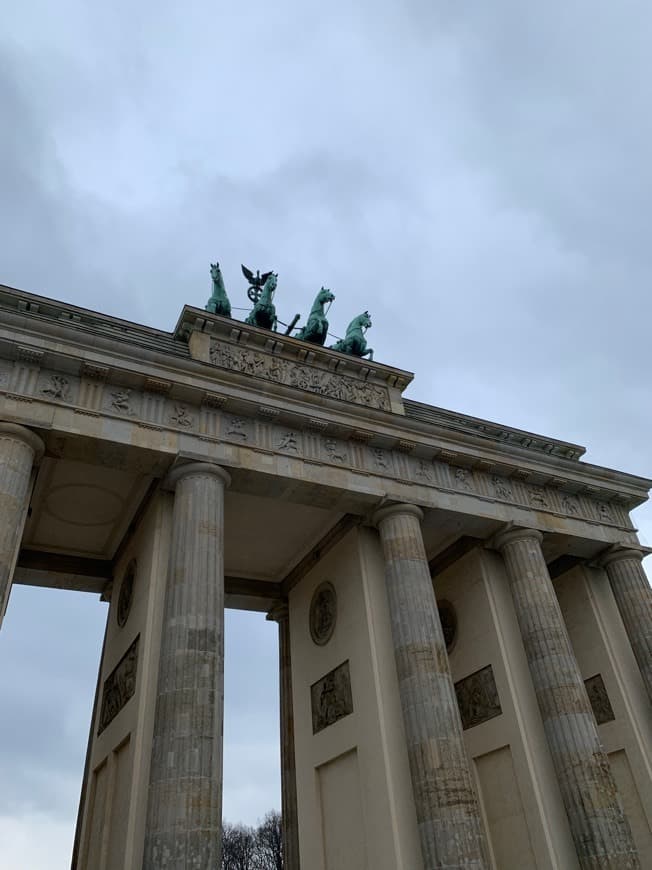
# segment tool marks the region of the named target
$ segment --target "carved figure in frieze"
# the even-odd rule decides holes
[[[329,459],[335,462],[342,463],[346,462],[347,456],[345,450],[334,438],[326,438],[324,441],[324,448]]]
[[[378,469],[385,470],[389,468],[385,452],[380,448],[371,448],[371,453],[373,457],[375,465]]]
[[[564,495],[561,501],[561,506],[563,511],[572,516],[578,515],[580,511],[579,506],[577,500],[573,496],[569,495]]]
[[[422,459],[417,462],[416,472],[415,470],[416,477],[424,480],[428,482],[432,482],[433,478],[433,472],[431,463],[429,463]]]
[[[229,420],[226,430],[226,437],[238,438],[244,441],[246,441],[248,437],[244,427],[244,421],[240,418],[234,417]]]
[[[298,452],[297,434],[291,430],[282,435],[278,443],[278,449]]]
[[[506,480],[496,475],[492,476],[492,485],[497,498],[508,500],[513,498],[512,488]]]
[[[549,506],[545,490],[540,487],[531,487],[528,491],[528,496],[530,504],[534,507],[544,508],[548,508]]]
[[[366,331],[373,325],[368,310],[353,319],[348,325],[344,339],[338,340],[331,348],[342,353],[349,354],[360,357],[368,356],[369,360],[373,360],[373,350],[367,346],[365,335]]]
[[[184,405],[176,405],[174,414],[171,415],[170,420],[174,423],[185,428],[191,427],[193,423],[193,419]]]
[[[601,521],[610,523],[614,522],[614,519],[612,511],[609,505],[603,502],[599,502],[597,506],[598,510],[599,517]]]
[[[111,407],[121,413],[132,415],[134,413],[131,407],[131,391],[128,389],[124,389],[111,392]]]
[[[50,375],[49,384],[40,391],[44,394],[54,399],[66,401],[68,399],[69,391],[69,382],[67,378],[61,375]]]
[[[471,480],[472,482],[471,472],[467,469],[459,467],[454,470],[454,478],[457,487],[462,490],[468,492],[472,491]]]
[[[226,317],[231,317],[231,305],[227,295],[219,263],[210,263],[210,272],[212,280],[212,293],[204,308],[209,312]]]
[[[327,288],[322,287],[316,297],[312,307],[305,326],[299,329],[295,337],[303,340],[323,346],[327,336],[329,323],[326,316],[325,306],[331,304],[335,298],[334,294]]]

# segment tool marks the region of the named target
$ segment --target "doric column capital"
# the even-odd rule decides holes
[[[649,552],[644,548],[640,548],[623,544],[619,544],[611,547],[600,555],[597,561],[598,567],[606,568],[613,563],[632,559],[641,562]]]
[[[272,605],[266,616],[267,620],[279,623],[286,622],[289,617],[289,611],[288,602],[284,600],[279,600]]]
[[[372,522],[375,526],[380,527],[381,523],[388,518],[399,515],[406,515],[416,517],[421,523],[424,515],[422,509],[415,505],[407,503],[399,503],[378,509],[372,516]]]
[[[494,536],[491,543],[491,547],[501,551],[509,544],[521,541],[533,540],[540,544],[543,539],[542,533],[539,530],[522,527],[509,527]]]
[[[229,486],[231,482],[231,477],[228,472],[219,465],[208,462],[192,462],[177,466],[170,471],[165,480],[165,488],[174,491],[179,481],[184,478],[192,476],[202,476],[211,475],[221,480],[225,487]]]
[[[41,438],[29,429],[21,425],[7,422],[0,422],[0,437],[6,437],[21,441],[29,446],[34,451],[34,462],[38,463],[44,454],[45,446]]]

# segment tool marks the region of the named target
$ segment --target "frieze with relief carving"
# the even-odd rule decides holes
[[[390,410],[389,394],[386,388],[306,365],[302,365],[285,359],[245,348],[234,347],[223,343],[213,342],[210,351],[211,362],[215,365],[231,370],[263,378],[277,383],[337,399],[383,410]]]
[[[213,420],[209,427],[203,416],[206,402],[200,406],[166,399],[162,387],[160,399],[145,387],[140,389],[99,381],[97,390],[88,388],[73,375],[42,370],[37,380],[20,382],[20,394],[12,392],[12,399],[27,401],[38,400],[72,406],[76,413],[99,416],[103,413],[131,420],[141,426],[158,430],[166,428],[198,433],[204,440],[223,439],[240,445],[297,457],[306,456],[302,426],[292,429],[270,426],[269,422],[279,416],[279,410],[261,406],[256,414],[264,423],[220,410],[227,401],[224,397],[209,397]],[[373,432],[360,430],[366,438],[350,435],[357,442],[354,450],[350,442],[329,433],[318,436],[317,449],[320,462],[337,467],[360,468],[367,472],[393,479],[404,466],[407,480],[420,485],[466,494],[562,515],[571,518],[631,528],[627,509],[614,501],[606,501],[592,492],[570,493],[562,491],[559,479],[551,486],[524,484],[525,473],[510,478],[485,469],[462,467],[454,454],[439,450],[433,457],[406,456],[398,443],[394,450],[364,443],[373,439]],[[346,383],[346,388],[376,391],[388,401],[387,391],[383,388],[258,352],[228,345],[227,350],[242,361],[235,366],[244,371],[244,353],[249,354],[247,366],[253,366],[252,373],[261,374],[260,368],[281,382],[310,390],[310,383],[302,381],[300,373],[290,376],[286,373],[293,370],[329,379],[331,384]],[[313,420],[304,424],[308,430],[316,430]],[[10,370],[5,362],[5,371],[0,366],[0,373],[6,377]],[[328,424],[320,421],[318,431],[323,432]],[[103,377],[109,374],[108,369],[103,369]],[[0,382],[0,391],[7,385]]]

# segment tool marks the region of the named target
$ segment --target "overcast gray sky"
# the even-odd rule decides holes
[[[375,323],[368,337],[378,360],[414,371],[410,397],[587,445],[589,461],[652,477],[649,343],[652,185],[652,8],[646,0],[555,0],[544,5],[514,0],[331,0],[329,4],[280,0],[88,3],[81,0],[0,0],[0,282],[170,330],[184,302],[203,306],[210,291],[208,263],[220,259],[233,305],[245,302],[239,263],[280,273],[276,305],[282,320],[306,311],[322,283],[336,292],[330,327],[340,335],[351,317],[368,307]],[[67,869],[104,612],[96,598],[17,588],[0,637],[0,868]],[[225,816],[252,822],[279,801],[275,680],[276,627],[247,614],[232,614],[228,622]],[[646,506],[635,513],[644,541],[652,544],[652,510]]]

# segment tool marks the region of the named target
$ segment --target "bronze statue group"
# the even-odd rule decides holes
[[[247,324],[266,329],[276,331],[281,321],[278,320],[273,300],[277,285],[277,274],[272,271],[263,273],[258,270],[255,274],[243,264],[242,271],[249,284],[247,294],[253,306],[245,320]],[[335,298],[334,294],[327,288],[322,287],[316,296],[305,325],[297,330],[293,337],[317,345],[324,346],[328,333],[329,324],[326,314]],[[365,311],[353,319],[347,328],[345,337],[329,347],[334,350],[359,357],[366,357],[373,360],[373,350],[366,345],[365,332],[372,324],[369,313]],[[206,311],[225,317],[232,317],[231,304],[227,295],[219,263],[215,263],[209,266],[213,283],[212,293],[205,307]],[[301,316],[297,314],[289,325],[281,324],[286,327],[285,334],[290,336]]]

